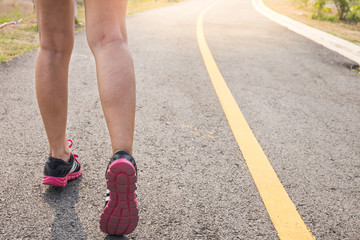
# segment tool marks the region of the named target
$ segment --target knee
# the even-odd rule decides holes
[[[99,50],[104,49],[114,44],[122,46],[127,46],[127,38],[126,33],[122,33],[119,29],[114,28],[109,31],[106,31],[106,29],[103,29],[103,31],[99,31],[95,32],[95,31],[91,32],[87,32],[87,40],[90,47],[93,52],[95,52]]]
[[[45,51],[51,55],[62,56],[70,57],[68,56],[70,56],[73,49],[74,41],[74,36],[72,32],[68,34],[66,33],[56,33],[54,32],[50,34],[45,35],[47,36],[42,38],[40,34],[40,50]]]

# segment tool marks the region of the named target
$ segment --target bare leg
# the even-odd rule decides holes
[[[67,100],[68,67],[73,46],[74,36],[74,12],[73,0],[36,0],[35,3],[39,27],[40,45],[36,61],[35,78],[37,99],[47,135],[49,143],[51,156],[67,161],[70,156],[70,152],[66,142]]]
[[[135,110],[135,82],[133,62],[127,46],[126,23],[125,24],[127,0],[110,0],[104,1],[85,0],[86,14],[86,27],[88,42],[95,57],[99,90],[103,110],[111,139],[113,153],[119,150],[125,150],[131,154],[133,141]]]

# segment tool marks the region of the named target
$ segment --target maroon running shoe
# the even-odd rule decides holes
[[[100,218],[100,229],[104,232],[110,235],[124,235],[129,234],[134,231],[137,226],[139,220],[138,207],[136,196],[137,168],[134,158],[130,154],[125,151],[117,151],[110,161],[106,172],[107,186],[106,204]]]

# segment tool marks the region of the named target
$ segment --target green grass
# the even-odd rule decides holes
[[[21,13],[17,4],[15,4],[7,6],[7,12],[3,12],[0,16],[0,24],[3,23],[11,21],[20,19],[21,17]]]
[[[360,66],[358,65],[354,65],[356,66],[351,66],[351,69],[353,72],[360,73]]]
[[[0,31],[0,62],[8,61],[14,57],[26,52],[33,50],[33,49],[38,47],[38,44],[35,40],[33,34],[29,33],[14,32],[6,31]]]
[[[35,31],[35,33],[38,29],[38,25],[36,23],[35,25],[24,27],[19,27],[20,30],[31,31]]]
[[[32,3],[27,1],[27,3],[23,2],[12,1],[6,2],[0,0],[0,24],[7,22],[10,22],[15,20],[18,21],[22,18],[21,25],[8,25],[1,29],[0,30],[0,62],[4,62],[10,60],[15,57],[26,52],[30,51],[38,46],[37,33],[36,19]]]
[[[309,16],[313,19],[323,20],[333,22],[337,22],[338,18],[336,16],[332,15],[330,15],[322,13],[313,13]]]
[[[31,3],[26,3],[14,1],[10,2],[4,2],[0,0],[0,24],[2,23],[9,22],[14,20],[34,18],[35,14]]]
[[[24,27],[23,29],[17,28],[7,27],[1,30],[0,31],[0,62],[8,61],[17,56],[24,53],[32,50],[38,47],[37,33],[34,26]]]

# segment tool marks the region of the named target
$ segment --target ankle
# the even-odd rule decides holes
[[[65,151],[67,150],[59,152],[53,151],[52,152],[50,156],[54,158],[62,159],[63,161],[68,162],[70,160],[71,152],[69,151]]]
[[[132,149],[128,149],[122,148],[123,149],[118,149],[114,151],[113,149],[113,155],[114,155],[118,152],[120,151],[124,151],[131,155],[132,155]]]

